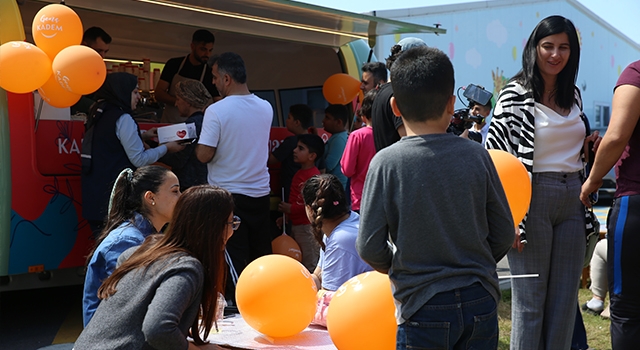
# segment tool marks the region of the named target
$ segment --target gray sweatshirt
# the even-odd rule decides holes
[[[92,319],[80,335],[74,346],[74,350],[94,349],[188,349],[188,343],[186,337],[189,329],[196,317],[199,309],[204,278],[202,264],[195,258],[181,252],[151,264],[148,270],[139,268],[130,272],[121,279],[117,285],[117,292],[100,303]],[[137,248],[128,249],[126,253]]]
[[[394,286],[394,297],[399,305],[398,323],[404,322],[437,293],[465,287],[478,282],[498,300],[500,296],[495,264],[507,253],[514,239],[514,224],[501,183],[488,152],[478,143],[448,133],[406,137],[376,154],[372,161],[367,175],[361,203],[361,222],[356,246],[360,256],[376,270],[387,271]],[[388,243],[389,239],[397,249],[395,253]]]

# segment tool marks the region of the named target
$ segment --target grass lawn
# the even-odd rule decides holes
[[[598,350],[611,350],[611,344],[609,328],[610,324],[609,320],[583,312],[583,318],[587,334],[588,343],[590,348]],[[508,350],[510,342],[511,322],[511,290],[505,290],[502,294],[502,300],[498,307],[499,317],[499,339],[498,350]],[[590,290],[586,289],[579,289],[579,304],[581,305],[590,299],[592,295]],[[608,298],[605,303],[608,305]]]

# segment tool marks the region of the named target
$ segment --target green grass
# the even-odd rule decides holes
[[[590,348],[598,350],[611,350],[611,344],[609,328],[610,324],[609,320],[583,312],[582,314],[587,334],[588,343]],[[498,350],[508,350],[510,342],[511,322],[511,290],[506,290],[502,292],[502,299],[498,307],[499,321],[499,339]],[[592,295],[589,289],[579,289],[579,304],[581,305],[588,301]],[[605,303],[608,305],[608,298]]]

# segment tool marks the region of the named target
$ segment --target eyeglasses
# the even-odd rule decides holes
[[[233,217],[233,221],[227,223],[230,225],[232,225],[232,230],[234,231],[238,229],[241,223],[241,218],[235,215]]]

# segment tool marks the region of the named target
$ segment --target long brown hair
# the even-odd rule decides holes
[[[201,262],[204,272],[204,280],[200,311],[198,316],[202,316],[202,322],[199,329],[198,317],[195,318],[190,328],[191,336],[196,344],[200,345],[204,344],[199,331],[203,330],[202,334],[207,338],[215,321],[218,294],[223,292],[225,277],[224,257],[225,235],[229,218],[233,211],[233,197],[227,190],[207,185],[188,188],[178,200],[175,207],[172,221],[164,235],[155,237],[151,236],[147,238],[141,247],[106,279],[98,290],[98,298],[105,299],[117,292],[117,283],[128,273],[139,268],[145,268],[145,273],[153,263],[160,261],[181,252],[189,254]]]
[[[522,68],[511,80],[520,82],[527,90],[531,91],[536,102],[540,102],[545,88],[544,84],[544,80],[537,65],[537,48],[539,41],[548,36],[562,33],[566,33],[569,40],[570,48],[570,54],[566,65],[557,76],[555,90],[552,95],[556,104],[560,107],[566,109],[571,109],[576,102],[576,91],[578,91],[575,85],[578,73],[580,56],[580,46],[577,31],[573,23],[568,19],[558,15],[547,17],[540,21],[531,34],[523,50],[522,59]]]

